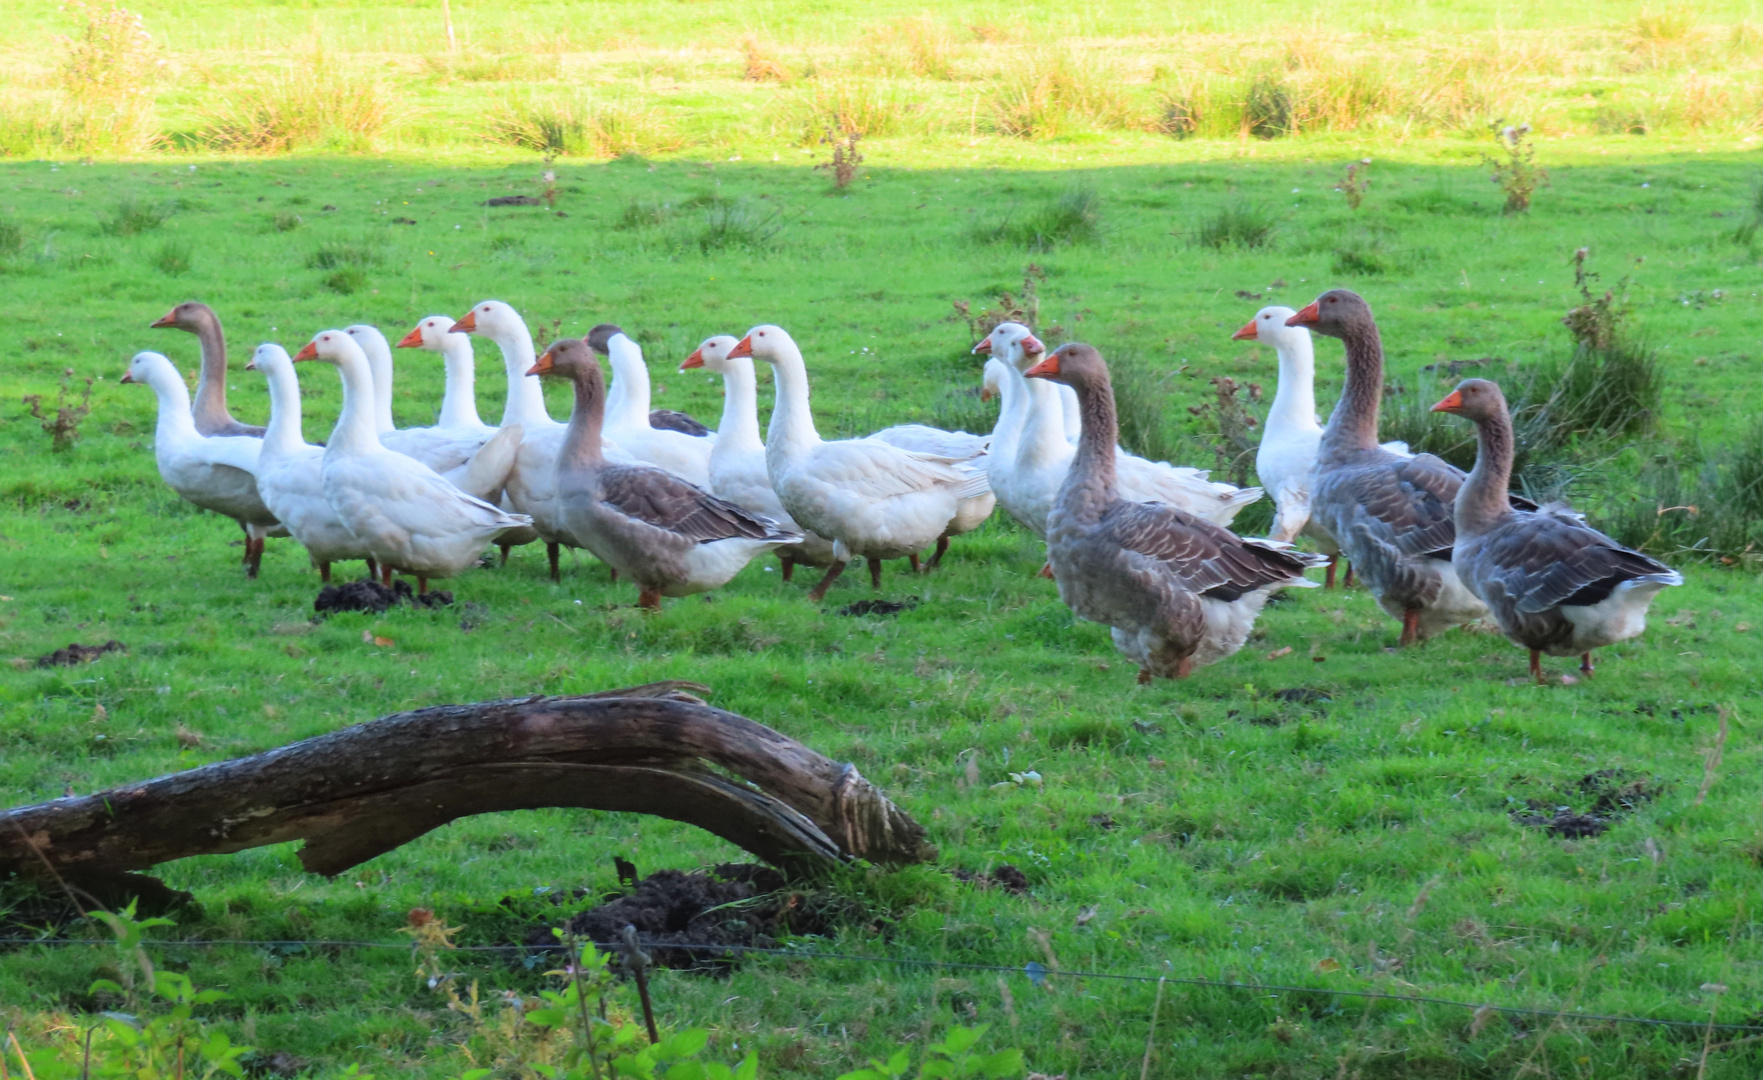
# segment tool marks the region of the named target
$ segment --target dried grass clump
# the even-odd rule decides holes
[[[791,82],[792,76],[770,47],[750,34],[742,42],[744,65],[743,78],[750,81],[784,83]]]
[[[75,1],[67,7],[84,22],[77,36],[61,38],[67,48],[59,77],[67,98],[55,125],[57,140],[66,147],[85,152],[134,153],[149,150],[160,141],[151,86],[162,64],[141,16],[111,2],[107,7]]]
[[[358,150],[371,149],[379,135],[392,123],[391,96],[377,78],[336,71],[318,51],[290,69],[231,89],[221,105],[207,112],[197,138],[205,145],[223,151],[276,153],[306,147]]]
[[[1122,88],[1119,75],[1107,63],[1072,51],[1063,58],[1011,66],[996,83],[987,103],[993,127],[999,134],[1028,139],[1047,139],[1085,129],[1124,129],[1135,125],[1135,109]]]
[[[897,88],[885,82],[847,77],[813,79],[805,93],[794,105],[794,122],[802,145],[813,145],[829,130],[869,138],[898,133],[906,127],[909,120],[922,113],[922,109]]]
[[[486,133],[491,141],[546,153],[614,158],[626,154],[660,153],[675,149],[684,144],[661,110],[633,105],[618,101],[598,101],[581,95],[561,94],[509,98],[490,114]]]

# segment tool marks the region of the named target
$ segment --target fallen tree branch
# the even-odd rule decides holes
[[[835,762],[765,726],[708,705],[689,691],[704,688],[677,681],[583,696],[531,698],[432,708],[397,714],[267,752],[88,795],[15,808],[0,815],[0,875],[103,884],[167,861],[304,839],[299,859],[308,871],[333,876],[462,816],[517,809],[572,807],[647,813],[697,825],[780,867],[804,872],[855,857],[894,865],[934,856],[923,829],[850,766]]]

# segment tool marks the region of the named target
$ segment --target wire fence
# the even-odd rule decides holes
[[[1469,1002],[1431,996],[1139,973],[1105,972],[1051,968],[1036,962],[1015,966],[908,957],[894,957],[718,943],[689,943],[638,939],[640,948],[701,953],[711,960],[734,955],[771,956],[813,962],[822,961],[1021,975],[1038,987],[1051,979],[1082,979],[1214,988],[1270,995],[1307,995],[1454,1008],[1482,1014],[1490,1013],[1562,1021],[1631,1025],[1763,1036],[1763,1024],[1600,1014],[1556,1009]],[[162,939],[150,943],[160,947],[304,949],[414,950],[413,943],[352,940],[267,939]],[[492,945],[456,945],[447,951],[473,953],[536,955],[564,952],[566,946]],[[112,939],[0,937],[0,947],[45,946],[114,946]],[[625,942],[591,942],[603,952],[618,953],[627,949]]]

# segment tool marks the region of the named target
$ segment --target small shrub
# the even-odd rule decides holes
[[[1007,243],[1033,251],[1048,251],[1058,247],[1096,242],[1101,236],[1100,199],[1092,189],[1081,188],[1069,191],[1022,216],[1009,213],[995,225],[978,229],[976,236],[984,243]]]
[[[349,241],[330,241],[322,244],[309,255],[306,261],[307,268],[328,270],[348,267],[365,268],[380,263],[380,255],[377,249],[365,243]]]
[[[1032,330],[1037,327],[1039,311],[1038,285],[1046,279],[1046,271],[1032,262],[1025,267],[1020,296],[1003,289],[998,290],[995,307],[985,307],[975,314],[969,301],[959,300],[953,302],[954,317],[967,322],[969,343],[976,342],[985,337],[998,325],[1005,322],[1019,322]]]
[[[1749,217],[1735,229],[1732,235],[1735,242],[1745,246],[1751,246],[1763,229],[1763,174],[1754,180],[1747,210]]]
[[[365,270],[358,266],[344,266],[332,271],[321,278],[321,283],[325,289],[344,295],[351,295],[366,287],[368,280]]]
[[[667,151],[682,144],[658,110],[630,107],[614,102],[599,102],[568,94],[510,99],[491,112],[487,132],[492,141],[545,153],[549,156],[581,154],[612,158],[643,152]]]
[[[785,83],[790,81],[791,76],[769,47],[750,34],[742,42],[744,61],[743,78],[749,81]]]
[[[1164,92],[1160,97],[1152,123],[1153,130],[1181,140],[1199,134],[1203,118],[1201,106],[1194,95]]]
[[[100,219],[100,228],[105,234],[120,237],[129,237],[157,229],[172,216],[173,210],[169,203],[150,203],[133,192],[121,197],[112,215]]]
[[[300,215],[291,211],[282,211],[275,214],[272,220],[272,226],[276,232],[281,233],[289,232],[299,228],[304,224],[303,219]]]
[[[107,6],[77,2],[67,5],[83,22],[79,36],[62,39],[66,49],[60,79],[67,94],[68,110],[60,125],[61,141],[83,151],[137,152],[147,150],[158,140],[150,82],[161,65],[140,16],[112,2]]]
[[[1370,157],[1348,164],[1343,180],[1334,189],[1342,193],[1350,210],[1357,210],[1362,203],[1369,186],[1365,173],[1371,163]]]
[[[11,257],[19,254],[23,251],[25,237],[23,227],[16,222],[7,218],[0,218],[0,258]]]
[[[25,395],[22,400],[33,418],[37,419],[43,431],[51,437],[53,452],[66,452],[78,441],[80,424],[90,412],[90,401],[93,379],[87,376],[77,400],[72,396],[73,368],[66,368],[58,388],[56,404],[52,415],[45,412],[42,395]]]
[[[161,273],[175,277],[186,273],[191,269],[192,249],[188,242],[180,240],[167,240],[158,250],[151,259],[152,265]]]
[[[658,226],[670,220],[674,213],[674,208],[669,204],[650,199],[634,198],[626,204],[616,225],[620,230],[631,230]]]
[[[1105,130],[1128,127],[1133,115],[1132,106],[1122,91],[1119,79],[1096,62],[1075,53],[1043,63],[1010,67],[996,85],[988,104],[993,128],[1001,134],[1027,139],[1050,139],[1086,127]]]
[[[1293,96],[1289,87],[1276,75],[1263,74],[1251,82],[1245,94],[1243,124],[1248,133],[1258,138],[1269,139],[1297,133],[1297,123]]]
[[[300,59],[287,73],[268,74],[221,97],[223,105],[206,113],[197,139],[216,150],[281,153],[301,146],[324,145],[348,149],[367,149],[391,121],[392,104],[383,85],[370,75],[354,76],[336,70],[321,53]]]
[[[695,239],[700,252],[736,250],[757,252],[769,249],[783,225],[777,212],[757,213],[744,202],[719,200],[705,208],[703,221]]]
[[[1262,387],[1255,383],[1240,384],[1228,376],[1220,375],[1210,379],[1214,390],[1213,400],[1201,405],[1189,406],[1187,411],[1199,421],[1204,441],[1215,456],[1214,472],[1240,487],[1249,486],[1249,475],[1260,440],[1252,434],[1260,423],[1247,406],[1262,399]]]
[[[831,144],[833,148],[830,160],[816,165],[815,170],[829,170],[834,178],[835,190],[844,190],[854,180],[864,159],[857,145],[861,137],[857,132],[849,132],[841,137],[835,137],[832,131],[828,129],[821,141],[823,145]]]
[[[1107,356],[1116,403],[1120,445],[1133,453],[1154,461],[1167,461],[1175,457],[1178,446],[1165,422],[1169,392],[1170,374],[1154,362],[1146,361],[1131,351],[1115,351]]]
[[[881,81],[848,79],[816,79],[796,106],[804,146],[813,143],[829,130],[866,137],[885,136],[899,131],[915,108],[894,89]]]
[[[1256,205],[1247,203],[1232,203],[1199,220],[1193,234],[1193,242],[1199,246],[1220,250],[1229,248],[1250,249],[1265,247],[1270,243],[1277,229],[1277,222],[1272,213]]]
[[[1508,214],[1528,212],[1534,192],[1549,183],[1547,170],[1535,166],[1535,146],[1528,140],[1532,127],[1527,123],[1516,126],[1495,127],[1495,136],[1504,157],[1498,157],[1482,154],[1483,164],[1491,168],[1491,180],[1502,188],[1506,196],[1504,212]]]

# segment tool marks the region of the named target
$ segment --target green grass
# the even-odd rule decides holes
[[[1588,499],[1649,498],[1654,455],[1715,454],[1754,428],[1759,263],[1730,233],[1751,207],[1755,162],[1735,156],[1634,157],[1590,141],[1548,162],[1554,181],[1528,216],[1508,218],[1472,156],[1435,144],[1379,158],[1377,184],[1355,214],[1331,188],[1346,157],[1309,146],[1249,159],[1137,164],[1136,148],[1073,168],[1074,146],[969,167],[959,154],[873,163],[841,198],[801,162],[624,161],[559,167],[557,208],[486,209],[490,195],[538,192],[540,165],[334,158],[0,166],[0,215],[41,258],[0,257],[10,320],[0,402],[54,390],[64,368],[102,377],[76,449],[60,456],[20,405],[0,408],[0,654],[28,658],[76,641],[122,640],[130,651],[75,670],[11,670],[0,687],[0,791],[9,805],[94,789],[272,747],[407,707],[687,678],[712,686],[712,700],[857,765],[929,828],[941,862],[843,886],[879,916],[816,948],[1018,966],[1054,955],[1064,968],[1370,990],[1608,1014],[1740,1021],[1762,1010],[1757,908],[1762,842],[1757,568],[1689,567],[1688,584],[1661,597],[1647,635],[1605,655],[1597,679],[1571,687],[1523,685],[1524,655],[1498,637],[1460,632],[1397,654],[1395,626],[1360,592],[1302,591],[1271,607],[1244,653],[1185,682],[1140,688],[1100,627],[1076,624],[1042,578],[1039,545],[1000,518],[957,542],[945,571],[914,581],[890,566],[883,594],[923,601],[894,619],[837,616],[869,590],[851,573],[818,610],[761,564],[719,592],[643,617],[591,559],[571,560],[555,587],[533,549],[454,582],[460,607],[309,621],[317,579],[287,540],[270,544],[260,581],[242,578],[234,526],[181,503],[154,474],[149,395],[114,382],[131,352],[153,347],[191,371],[195,339],[146,327],[173,302],[199,296],[221,311],[232,342],[231,407],[261,422],[267,395],[238,359],[264,339],[294,348],[318,330],[368,320],[392,334],[492,295],[566,334],[616,320],[647,349],[658,405],[716,417],[720,385],[670,369],[705,336],[777,321],[804,344],[824,432],[957,415],[973,426],[979,369],[954,301],[986,305],[1039,264],[1042,328],[1138,358],[1180,461],[1209,464],[1194,417],[1220,374],[1273,391],[1273,353],[1228,337],[1262,303],[1302,304],[1331,284],[1338,236],[1374,226],[1433,257],[1366,281],[1402,392],[1437,400],[1455,379],[1423,366],[1493,357],[1525,367],[1565,359],[1575,247],[1611,278],[1630,274],[1635,323],[1662,352],[1662,432],[1574,488]],[[431,907],[475,942],[505,940],[571,890],[613,890],[615,854],[647,871],[736,858],[709,835],[655,819],[564,811],[483,817],[454,824],[330,882],[304,874],[287,847],[162,867],[203,903],[168,936],[395,940],[410,907]],[[725,980],[663,973],[655,988],[664,1023],[709,1025],[723,1059],[756,1046],[768,1077],[826,1077],[974,1015],[1049,1076],[1137,1076],[1154,986],[1008,978],[1009,1012],[994,974],[755,959]],[[1169,986],[1157,1030],[1155,1076],[1642,1077],[1696,1073],[1702,1033],[1471,1017],[1451,1008]],[[382,1076],[457,1077],[464,1028],[397,953],[165,945],[161,960],[233,998],[206,1011],[238,1040],[294,1055],[321,1076],[353,1061]],[[81,947],[0,952],[0,1003],[36,1060],[76,1039],[109,953]],[[1598,840],[1556,840],[1511,819],[1529,801],[1585,808],[1580,779],[1605,768],[1653,779],[1660,791]],[[1094,238],[1051,248],[974,238],[1007,205],[1049,206],[1074,189],[1093,193]],[[193,254],[176,280],[147,270],[168,239],[106,231],[105,210],[176,203],[175,240]],[[1247,202],[1279,213],[1280,229],[1261,247],[1196,245],[1191,223]],[[394,411],[403,425],[433,421],[441,365],[401,353]],[[780,227],[761,244],[703,244],[711,213],[732,206]],[[309,438],[325,437],[340,402],[335,379],[303,369]],[[944,872],[1010,863],[1029,875],[1029,897],[973,889]],[[539,975],[467,954],[456,963],[485,989],[531,990]],[[1709,1053],[1707,1077],[1752,1077],[1762,1064],[1755,1042]],[[1698,801],[1720,706],[1736,709],[1722,765]],[[500,360],[480,345],[480,408],[499,414]],[[1339,346],[1320,343],[1320,400],[1338,392]],[[1333,700],[1306,707],[1273,696],[1292,689],[1325,690]],[[1044,787],[1007,782],[1032,768]],[[345,295],[330,276],[363,275]]]

